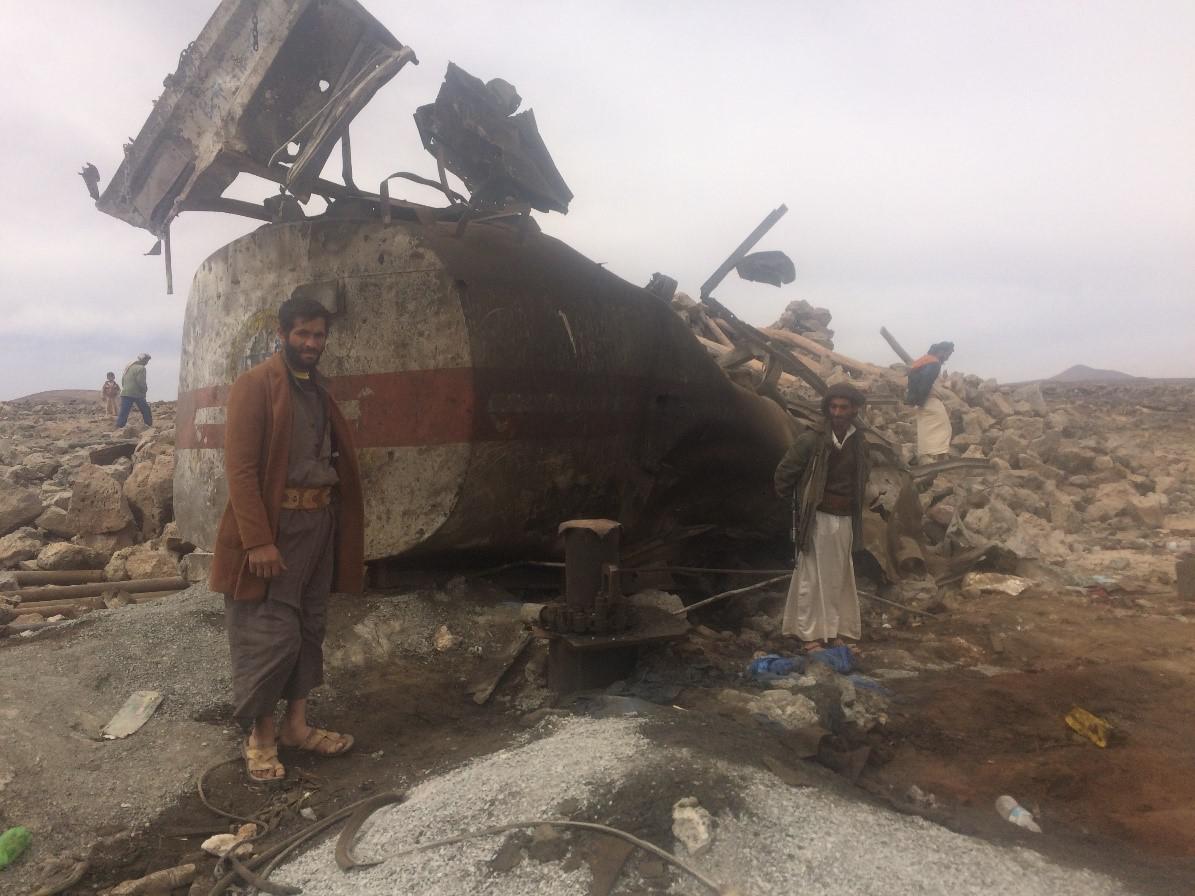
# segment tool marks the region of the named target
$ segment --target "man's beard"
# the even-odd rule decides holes
[[[301,350],[295,348],[287,342],[283,345],[286,361],[291,368],[298,371],[309,372],[315,369],[323,352],[317,354],[315,360],[310,362],[305,361],[301,355]]]

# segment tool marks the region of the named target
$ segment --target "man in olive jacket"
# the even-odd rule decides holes
[[[852,562],[853,547],[862,545],[862,514],[869,469],[866,443],[852,422],[866,401],[862,393],[847,384],[833,385],[822,399],[822,411],[827,423],[824,431],[805,431],[796,440],[774,472],[777,493],[794,501],[794,531],[798,561],[791,582],[781,631],[799,637],[808,651],[842,643],[842,638],[860,639],[861,621]]]
[[[147,400],[147,385],[146,366],[152,358],[149,354],[143,353],[126,367],[122,375],[120,390],[120,405],[115,425],[118,430],[125,426],[132,408],[137,407],[146,426],[152,426],[152,412]]]
[[[223,593],[232,664],[234,717],[251,731],[242,748],[250,781],[269,783],[286,775],[278,756],[278,745],[329,756],[342,754],[352,747],[353,737],[309,726],[306,716],[307,694],[323,681],[323,645],[329,591],[360,592],[363,584],[363,503],[352,430],[328,393],[326,382],[316,369],[328,336],[329,311],[313,300],[291,299],[280,306],[278,335],[284,349],[239,377],[230,390],[226,412],[225,462],[229,499],[218,528],[210,578],[211,589]],[[274,717],[276,704],[285,698],[288,707],[279,726]]]

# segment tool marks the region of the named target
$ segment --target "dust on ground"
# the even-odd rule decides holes
[[[1047,892],[1175,894],[1195,889],[1195,755],[1187,722],[1195,672],[1191,628],[1195,607],[1175,595],[1171,542],[1195,537],[1195,522],[1182,503],[1157,531],[1108,526],[1084,540],[1067,564],[1030,563],[1019,569],[1034,585],[1019,595],[949,593],[931,619],[870,605],[857,682],[816,669],[783,683],[755,683],[743,671],[760,652],[793,653],[793,645],[760,620],[777,618],[782,594],[745,599],[705,611],[686,640],[644,653],[634,677],[602,694],[554,704],[543,682],[544,646],[537,641],[510,671],[488,705],[477,706],[467,692],[519,632],[518,603],[544,592],[499,587],[455,573],[412,573],[389,592],[334,600],[327,648],[328,682],[312,696],[315,720],[358,737],[353,754],[336,760],[289,757],[291,780],[276,792],[248,785],[236,760],[240,733],[231,725],[221,598],[198,587],[164,601],[95,612],[68,626],[0,643],[0,827],[23,823],[35,833],[30,854],[0,875],[0,893],[29,893],[79,856],[90,856],[91,872],[70,893],[91,893],[145,873],[195,859],[209,884],[216,861],[198,852],[204,836],[236,825],[201,803],[195,785],[205,771],[209,803],[228,812],[270,819],[269,843],[307,825],[300,808],[320,817],[373,792],[410,790],[408,804],[378,818],[357,852],[363,856],[519,812],[543,812],[608,823],[672,850],[671,806],[691,795],[717,820],[711,851],[693,861],[713,876],[757,894],[817,881],[848,890],[834,863],[861,843],[891,848],[889,872],[873,880],[852,869],[854,892],[934,892],[929,881],[957,880],[951,892],[1028,891],[1033,880]],[[592,892],[596,872],[612,859],[591,837],[508,834],[389,870],[425,891]],[[1195,461],[1195,430],[1188,416],[1120,391],[1114,401],[1087,387],[1067,396],[1083,414],[1099,415],[1105,438],[1121,452],[1144,438],[1155,452]],[[759,708],[759,698],[778,689],[815,707],[829,734],[816,752]],[[145,728],[123,741],[100,741],[98,731],[132,691],[161,690],[163,704]],[[637,853],[627,861],[612,892],[699,892],[659,862]],[[1103,750],[1067,729],[1062,716],[1078,705],[1112,722],[1114,741]],[[292,873],[313,892],[339,892],[322,875],[338,875],[323,844],[300,857]],[[992,802],[1008,792],[1034,813],[1045,831],[1037,836],[997,817]],[[919,863],[904,877],[899,854],[915,853]]]

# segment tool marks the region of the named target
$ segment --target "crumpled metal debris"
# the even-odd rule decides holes
[[[573,196],[556,167],[538,131],[532,110],[513,114],[522,100],[510,83],[497,79],[485,83],[451,62],[435,102],[418,108],[414,115],[424,146],[442,166],[462,179],[471,192],[474,206],[498,209],[512,202],[525,202],[537,210],[566,213]]]

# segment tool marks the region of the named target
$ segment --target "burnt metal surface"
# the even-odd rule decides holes
[[[565,601],[545,605],[540,618],[548,629],[559,634],[605,635],[622,631],[630,625],[630,616],[622,595],[619,573],[619,550],[621,526],[613,520],[574,520],[561,524],[559,529],[565,544]]]
[[[324,302],[336,315],[321,369],[334,378],[334,393],[356,428],[366,489],[366,549],[369,560],[400,556],[412,563],[450,554],[535,557],[556,553],[560,520],[603,517],[623,523],[627,540],[642,541],[699,524],[763,534],[785,532],[786,507],[773,494],[771,475],[791,437],[790,420],[777,405],[729,382],[670,307],[546,235],[495,224],[473,224],[458,238],[452,225],[380,219],[366,215],[355,218],[322,217],[260,228],[215,252],[196,273],[184,322],[180,373],[175,507],[179,525],[193,543],[210,546],[224,501],[222,463],[224,401],[235,375],[273,352],[277,301],[298,291]]]
[[[407,63],[418,60],[355,0],[223,0],[197,39],[182,52],[176,72],[165,79],[165,89],[136,139],[125,147],[125,159],[97,203],[100,210],[163,238],[174,216],[187,209],[213,209],[245,214],[251,211],[221,198],[223,193],[241,171],[281,181],[298,197],[305,200],[316,185],[319,173],[346,126],[375,93]]]
[[[414,115],[424,146],[443,167],[457,175],[470,189],[474,205],[498,209],[512,202],[525,202],[537,210],[566,213],[573,194],[566,185],[541,138],[531,109],[513,115],[521,100],[508,83],[497,78],[487,84],[450,62],[444,80],[435,102],[418,108]]]

